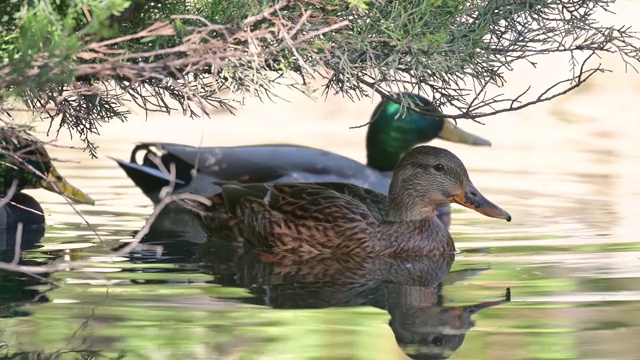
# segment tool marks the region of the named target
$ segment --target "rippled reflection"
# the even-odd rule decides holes
[[[246,303],[265,305],[279,309],[318,309],[336,307],[371,306],[386,310],[390,316],[389,324],[399,345],[411,358],[420,359],[447,358],[462,345],[467,331],[474,325],[470,316],[482,309],[502,304],[510,299],[510,293],[504,300],[478,303],[474,305],[445,307],[441,291],[443,282],[452,283],[477,274],[477,270],[470,269],[449,273],[455,257],[451,254],[431,257],[427,259],[402,260],[387,258],[369,258],[322,256],[302,260],[293,258],[281,260],[277,263],[262,262],[255,253],[249,252],[237,263],[237,278],[240,286],[247,287],[254,297],[243,297],[238,299]],[[212,257],[205,259],[205,266],[213,274],[229,278],[229,270],[235,266],[220,266],[226,262],[219,251],[208,252]]]

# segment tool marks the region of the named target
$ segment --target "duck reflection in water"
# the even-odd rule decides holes
[[[391,316],[389,324],[392,329],[398,344],[407,355],[414,359],[440,359],[447,358],[461,346],[468,331],[476,324],[470,319],[472,315],[483,309],[509,302],[511,297],[511,289],[507,288],[503,299],[478,303],[465,306],[445,307],[441,293],[434,294],[420,287],[404,287],[400,285],[388,286],[388,311]]]
[[[203,271],[211,274],[222,283],[234,276],[238,286],[247,288],[255,296],[236,299],[242,302],[282,309],[314,309],[336,307],[370,306],[386,310],[390,315],[389,325],[400,348],[413,359],[432,359],[447,358],[462,345],[467,331],[474,326],[471,316],[480,310],[510,301],[510,290],[501,300],[485,302],[464,306],[446,307],[442,294],[442,287],[469,278],[486,269],[467,269],[450,272],[455,257],[454,253],[409,260],[379,257],[318,256],[304,259],[293,257],[280,258],[278,262],[267,262],[260,259],[265,257],[250,250],[238,258],[230,260],[228,251],[207,251],[200,260],[204,267]]]
[[[37,303],[44,303],[49,301],[49,299],[39,286],[46,282],[41,280],[43,276],[48,278],[49,274],[42,274],[38,277],[34,277],[27,274],[17,272],[0,270],[0,318],[8,317],[29,316],[31,312],[24,310],[25,304],[33,305]],[[41,263],[36,260],[23,258],[23,253],[29,250],[36,249],[42,246],[40,242],[45,233],[44,223],[40,226],[29,226],[20,228],[6,229],[0,229],[0,261],[7,263],[11,263],[16,260],[18,265],[40,265]],[[19,234],[20,240],[18,245],[17,239]],[[21,258],[15,259],[16,255]]]

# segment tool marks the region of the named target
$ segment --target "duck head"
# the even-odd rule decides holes
[[[384,98],[374,110],[371,117],[366,139],[368,165],[380,171],[390,171],[394,169],[403,155],[416,145],[429,142],[435,138],[439,138],[453,142],[479,146],[490,146],[491,142],[478,136],[465,132],[454,124],[451,120],[440,117],[426,116],[408,109],[402,109],[402,105]],[[401,95],[409,99],[418,107],[440,114],[442,113],[427,99],[415,94],[404,93],[396,95]]]
[[[389,221],[407,221],[435,217],[439,206],[453,202],[474,210],[486,216],[510,221],[511,217],[508,213],[484,197],[471,181],[464,165],[460,159],[448,150],[431,146],[420,146],[412,149],[403,157],[394,172],[389,191],[389,204],[386,216]]]
[[[76,203],[93,205],[95,202],[91,197],[72,185],[60,175],[51,162],[51,159],[43,146],[34,139],[16,129],[9,127],[2,127],[0,131],[0,193],[5,194],[12,185],[14,180],[18,181],[17,191],[30,188],[42,188],[63,195],[71,201]],[[46,178],[41,177],[37,172],[45,176]]]

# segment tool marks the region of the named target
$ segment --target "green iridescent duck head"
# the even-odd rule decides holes
[[[419,144],[426,143],[436,138],[440,138],[448,141],[480,146],[490,146],[491,142],[478,136],[465,132],[454,124],[451,120],[437,117],[426,116],[408,109],[403,110],[400,104],[384,99],[378,105],[373,112],[368,129],[366,141],[368,165],[380,171],[390,171],[394,169],[403,155],[412,148]],[[415,103],[420,107],[431,110],[435,113],[441,113],[427,98],[414,94],[404,93],[397,95],[402,95]]]
[[[42,188],[62,195],[76,203],[93,205],[95,201],[89,196],[71,184],[60,175],[51,162],[51,159],[40,142],[18,129],[5,126],[0,129],[0,193],[6,195],[15,180],[17,181],[16,191],[32,188]]]

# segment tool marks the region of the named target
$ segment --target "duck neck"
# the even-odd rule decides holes
[[[35,188],[39,180],[38,176],[29,172],[20,170],[16,171],[9,165],[0,166],[0,193],[2,196],[6,196],[12,186],[14,180],[17,180],[17,186],[15,191],[18,192],[25,188]]]
[[[32,145],[28,144],[19,146],[8,141],[18,142],[24,140],[6,139],[0,140],[0,150],[14,154],[0,156],[0,193],[5,195],[11,187],[14,180],[18,181],[17,191],[30,188],[37,188],[42,178],[30,169],[32,168],[46,176],[51,169],[51,163],[48,155],[42,146],[34,144]],[[21,161],[17,160],[19,152]],[[27,147],[32,147],[29,151]],[[2,131],[0,129],[0,136]]]
[[[403,155],[416,145],[430,141],[438,136],[443,127],[444,122],[441,118],[426,117],[416,112],[401,108],[399,104],[384,99],[373,112],[366,137],[367,159],[367,165],[380,171],[390,171],[394,169]],[[424,98],[413,96],[422,106],[430,106],[430,102]]]
[[[408,191],[407,194],[400,194],[392,197],[390,192],[388,206],[385,215],[385,220],[392,222],[401,222],[421,220],[431,218],[435,219],[438,213],[437,210],[437,206],[430,204],[426,204],[424,200],[414,195],[410,195]]]
[[[388,196],[388,205],[385,214],[385,220],[393,222],[401,222],[428,219],[436,219],[439,206],[446,204],[446,201],[438,202],[434,202],[430,197],[423,194],[422,185],[419,179],[415,179],[414,175],[406,172],[401,169],[396,169],[390,184]]]
[[[374,236],[369,237],[372,246],[376,247],[376,253],[386,255],[391,255],[404,257],[425,256],[425,255],[432,256],[436,254],[451,254],[455,253],[455,245],[445,226],[434,217],[414,221],[392,222],[382,222],[378,229],[378,233]]]

